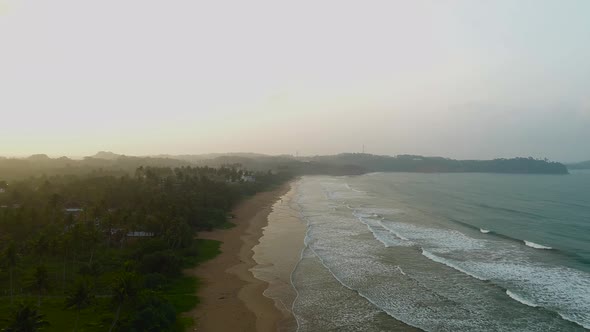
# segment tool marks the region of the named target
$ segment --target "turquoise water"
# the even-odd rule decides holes
[[[298,186],[298,201],[301,214],[308,227],[306,246],[300,263],[293,275],[293,283],[299,295],[294,305],[300,331],[346,330],[346,326],[354,326],[351,330],[379,331],[419,329],[429,331],[574,331],[590,328],[590,172],[579,171],[563,176],[533,175],[376,173],[355,177],[305,177]]]

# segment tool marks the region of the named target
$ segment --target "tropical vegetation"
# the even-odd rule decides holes
[[[218,253],[219,243],[195,238],[196,232],[230,225],[232,207],[244,197],[269,188],[287,179],[287,175],[268,172],[251,173],[237,166],[212,168],[183,166],[175,168],[163,167],[138,167],[134,172],[117,175],[97,169],[85,175],[45,175],[10,181],[3,180],[0,196],[0,330],[12,331],[182,331],[192,322],[180,314],[197,305],[196,291],[198,280],[184,275],[182,270]]]

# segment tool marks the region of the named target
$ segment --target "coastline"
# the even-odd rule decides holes
[[[298,192],[297,188],[299,182],[292,184],[292,189],[280,198],[273,206],[272,211],[268,217],[268,224],[263,230],[263,234],[256,246],[252,249],[254,253],[253,258],[258,264],[250,270],[256,278],[266,281],[268,285],[263,294],[274,301],[275,305],[282,314],[282,318],[277,327],[277,332],[293,332],[298,330],[298,322],[293,312],[293,306],[298,294],[293,283],[292,276],[301,260],[307,230],[307,226],[301,218],[296,198]]]
[[[195,320],[195,326],[187,331],[277,331],[279,323],[285,319],[285,314],[276,307],[274,301],[263,294],[269,285],[266,281],[255,278],[251,270],[259,264],[253,258],[254,253],[253,248],[258,245],[259,241],[263,234],[263,228],[268,225],[268,217],[272,210],[272,206],[284,195],[290,191],[292,182],[288,182],[273,190],[259,193],[238,204],[233,210],[235,217],[231,222],[236,225],[229,229],[220,229],[209,232],[202,232],[198,234],[198,238],[216,240],[223,242],[220,247],[221,253],[213,259],[186,271],[190,275],[200,278],[203,284],[199,289],[198,294],[200,301],[199,305],[187,314]]]

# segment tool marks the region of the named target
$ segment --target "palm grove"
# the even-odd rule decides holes
[[[0,326],[7,331],[65,330],[92,331],[179,331],[189,324],[179,314],[192,308],[198,301],[194,295],[196,281],[182,275],[182,269],[196,264],[217,250],[218,243],[193,238],[196,231],[228,226],[229,211],[241,198],[269,188],[285,180],[289,176],[270,172],[253,174],[234,166],[217,168],[203,167],[159,168],[153,167],[139,167],[134,174],[116,176],[98,170],[86,175],[39,176],[9,183],[0,180],[0,297]]]

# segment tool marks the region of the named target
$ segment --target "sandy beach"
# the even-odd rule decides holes
[[[222,241],[220,254],[214,259],[186,272],[201,278],[203,284],[198,294],[201,301],[197,308],[189,313],[195,320],[196,324],[190,331],[277,331],[282,322],[287,321],[293,322],[289,311],[280,310],[272,299],[263,295],[270,283],[254,277],[252,270],[260,267],[259,263],[253,259],[254,252],[253,248],[257,246],[263,233],[263,228],[268,225],[269,215],[273,210],[273,203],[282,202],[281,197],[288,193],[293,183],[287,183],[274,190],[260,193],[240,203],[233,211],[235,217],[232,221],[236,226],[229,229],[198,233],[199,238],[217,240]]]
[[[263,228],[263,234],[256,246],[252,249],[254,253],[253,258],[258,264],[250,270],[256,278],[267,282],[268,286],[264,292],[265,296],[271,298],[282,314],[282,318],[278,323],[277,332],[292,332],[297,330],[298,324],[292,312],[297,293],[292,284],[292,275],[299,263],[304,246],[304,240],[307,229],[306,224],[302,221],[296,200],[298,182],[294,182],[291,190],[280,198],[273,206],[272,211],[268,216],[268,225]]]

